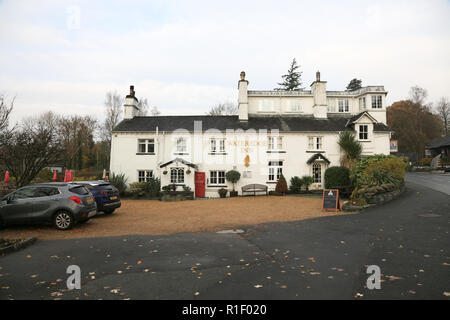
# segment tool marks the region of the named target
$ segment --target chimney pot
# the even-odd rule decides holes
[[[320,73],[318,70],[316,73],[316,81],[319,82],[320,82]]]
[[[130,88],[130,95],[134,97],[135,96],[134,85],[131,85]]]

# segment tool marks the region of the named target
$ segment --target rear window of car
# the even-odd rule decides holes
[[[85,187],[81,186],[77,186],[77,187],[70,188],[69,191],[79,195],[88,195],[89,193],[89,192]]]

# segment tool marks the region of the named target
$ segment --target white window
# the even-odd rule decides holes
[[[349,103],[348,99],[339,99],[338,102],[338,112],[349,112]]]
[[[184,138],[177,138],[176,143],[176,152],[179,153],[186,153],[187,151],[186,143],[186,139]]]
[[[151,170],[138,170],[138,182],[146,182],[150,181],[151,178],[153,178],[153,171]]]
[[[171,183],[174,184],[183,184],[184,182],[184,169],[182,168],[172,168],[170,169],[170,173]]]
[[[359,99],[359,106],[360,110],[365,110],[366,108],[366,98],[364,97],[360,98]]]
[[[327,101],[327,112],[331,113],[335,113],[336,111],[336,99],[332,98],[328,98]]]
[[[312,171],[313,169],[313,175],[314,183],[320,183],[322,182],[321,165],[322,164],[314,163],[313,166]]]
[[[211,139],[210,142],[211,149],[211,153],[225,153],[225,140],[223,139]]]
[[[323,144],[322,145],[323,139],[323,137],[308,136],[308,150],[322,150]]]
[[[138,139],[138,153],[154,153],[154,139]]]
[[[290,111],[293,112],[301,112],[301,108],[300,101],[296,100],[290,100]]]
[[[260,111],[265,112],[272,112],[273,110],[273,101],[269,99],[264,99],[260,101]]]
[[[368,125],[359,125],[359,140],[368,140]]]
[[[269,161],[268,166],[269,164],[269,171],[268,180],[271,181],[278,181],[281,176],[282,172],[283,161]]]
[[[280,136],[269,136],[268,139],[268,150],[271,151],[276,151],[283,150],[282,137]]]
[[[225,171],[210,171],[210,184],[213,185],[224,185],[225,183]]]
[[[376,96],[373,96],[371,97],[372,101],[372,109],[382,108],[382,96],[380,95]]]

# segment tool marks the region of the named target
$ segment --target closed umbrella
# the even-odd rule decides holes
[[[11,180],[10,179],[9,171],[6,171],[5,175],[4,182],[7,183]]]
[[[73,179],[72,170],[69,170],[68,179],[69,182],[73,181]]]
[[[64,178],[64,182],[68,182],[68,171],[66,168]]]
[[[106,176],[106,169],[104,169],[103,172],[102,179],[105,180]]]
[[[53,179],[53,181],[57,181],[57,173],[55,169],[54,173],[52,181]]]

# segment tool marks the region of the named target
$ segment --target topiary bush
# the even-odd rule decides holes
[[[287,183],[282,173],[281,175],[277,182],[275,190],[277,193],[284,194],[288,192],[288,188]]]
[[[295,176],[291,178],[290,181],[289,191],[293,193],[299,193],[301,192],[301,188],[303,183],[301,178],[297,176]]]
[[[351,184],[350,175],[350,171],[347,167],[341,166],[333,166],[326,169],[324,178],[325,180],[325,188],[332,188],[350,186]]]
[[[236,184],[239,180],[241,176],[241,175],[238,171],[234,170],[229,170],[231,171],[226,172],[226,180],[232,183],[233,185],[233,191],[235,191],[235,182]]]

